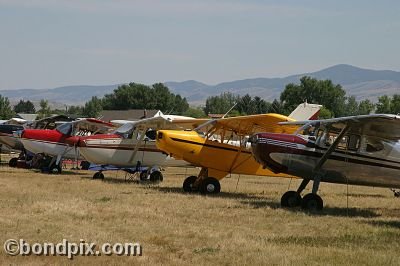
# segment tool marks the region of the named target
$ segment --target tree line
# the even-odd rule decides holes
[[[347,96],[345,90],[338,84],[333,84],[331,80],[319,80],[305,76],[300,79],[300,84],[291,83],[286,86],[279,99],[269,102],[257,96],[253,97],[248,94],[241,96],[227,92],[220,95],[207,97],[205,107],[190,107],[186,99],[177,94],[171,93],[168,87],[161,83],[157,83],[150,86],[137,83],[130,83],[119,86],[111,93],[101,98],[94,96],[83,106],[69,106],[66,110],[56,109],[51,109],[47,100],[41,100],[39,104],[40,110],[36,110],[32,102],[21,100],[12,108],[8,98],[0,95],[0,119],[9,119],[17,113],[38,113],[38,119],[54,114],[65,114],[86,117],[98,117],[102,110],[154,109],[160,110],[165,113],[169,113],[194,117],[204,117],[210,114],[224,114],[234,106],[229,113],[230,116],[257,114],[264,113],[278,113],[288,115],[301,103],[306,102],[324,105],[319,116],[325,118],[367,114],[372,112],[398,114],[400,113],[400,93],[390,96],[384,95],[379,97],[376,104],[367,99],[358,102],[354,96]]]
[[[8,99],[0,95],[0,119],[8,119],[12,117],[17,113],[38,113],[38,119],[54,114],[63,114],[87,117],[98,117],[102,110],[117,110],[140,109],[155,109],[160,110],[165,113],[183,114],[189,109],[189,105],[186,99],[177,94],[171,93],[168,87],[161,83],[157,83],[150,86],[137,83],[130,83],[119,86],[112,93],[108,94],[101,98],[94,96],[83,106],[68,106],[66,110],[56,109],[51,109],[47,100],[41,100],[39,104],[40,108],[37,112],[32,102],[22,100],[12,108]]]
[[[291,83],[286,86],[279,99],[275,99],[272,103],[264,100],[257,96],[253,98],[249,95],[240,96],[236,96],[230,93],[224,93],[218,96],[207,97],[206,104],[204,110],[206,114],[213,113],[221,114],[227,112],[236,102],[237,104],[231,115],[246,115],[262,113],[278,113],[288,115],[301,103],[306,102],[324,105],[320,113],[320,118],[328,118],[337,117],[369,114],[373,112],[378,113],[400,114],[400,94],[396,94],[391,97],[386,95],[380,96],[376,105],[367,99],[359,101],[353,96],[347,96],[345,90],[338,84],[333,84],[331,80],[319,80],[304,75],[300,80],[300,84]]]

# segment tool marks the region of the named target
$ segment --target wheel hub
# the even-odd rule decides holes
[[[214,192],[215,188],[216,187],[212,184],[208,184],[206,187],[207,191],[211,193],[212,192]]]

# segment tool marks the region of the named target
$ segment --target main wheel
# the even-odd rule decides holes
[[[154,183],[162,182],[163,180],[163,176],[161,172],[159,171],[155,171],[151,173],[150,176],[150,181]]]
[[[203,194],[215,194],[219,193],[221,188],[220,183],[216,178],[211,177],[207,177],[201,182],[200,187],[200,192]]]
[[[61,165],[52,164],[49,168],[49,174],[61,174],[62,170]]]
[[[302,201],[301,197],[299,193],[295,191],[287,191],[286,194],[285,192],[281,198],[281,206],[283,207],[287,207],[291,208],[293,207],[297,207],[301,205]]]
[[[183,183],[183,190],[186,192],[191,192],[195,191],[195,190],[193,186],[197,178],[196,176],[190,176],[186,178]]]
[[[322,198],[318,195],[317,194],[309,193],[303,197],[301,205],[302,209],[312,211],[321,211],[323,208],[323,202]]]
[[[146,181],[148,178],[147,172],[143,172],[141,173],[140,173],[139,177],[141,181]]]
[[[88,170],[90,166],[90,162],[86,161],[81,161],[80,166],[82,170]]]
[[[97,172],[93,175],[93,179],[104,179],[104,174],[101,172]]]
[[[10,158],[9,165],[11,167],[16,167],[17,166],[18,158],[12,158],[11,160]]]

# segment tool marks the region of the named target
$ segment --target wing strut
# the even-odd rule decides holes
[[[137,150],[138,152],[140,146],[146,135],[147,127],[141,132],[143,132],[140,137],[140,138],[136,144],[135,148],[131,156],[129,161],[131,161],[131,163],[137,153]],[[137,131],[140,132],[140,130]]]
[[[320,171],[322,167],[327,160],[328,158],[336,148],[345,134],[349,131],[350,127],[348,123],[341,131],[333,143],[324,154],[318,162],[314,169],[313,170],[313,175],[314,179],[312,191],[313,194],[316,194],[318,190],[322,175]]]

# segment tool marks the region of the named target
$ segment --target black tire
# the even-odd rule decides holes
[[[186,178],[183,183],[183,190],[186,192],[192,192],[196,190],[193,186],[193,185],[195,182],[197,178],[196,176],[190,176]]]
[[[12,158],[11,160],[10,158],[9,165],[11,167],[16,167],[18,162],[18,158]]]
[[[49,174],[61,174],[62,170],[61,166],[59,165],[57,165],[53,164],[53,165],[49,167]]]
[[[104,174],[101,172],[97,172],[93,175],[93,179],[102,179],[103,181],[104,177]]]
[[[147,172],[143,172],[139,174],[141,175],[139,177],[141,181],[147,181],[148,177]]]
[[[200,187],[200,192],[205,195],[210,194],[215,194],[219,193],[221,188],[220,183],[216,178],[211,177],[207,177],[201,182]]]
[[[80,166],[82,170],[88,170],[90,166],[90,162],[86,161],[81,161]]]
[[[289,208],[298,207],[301,205],[302,201],[302,199],[299,193],[295,191],[287,191],[286,194],[285,192],[281,198],[281,206]]]
[[[302,209],[312,211],[321,211],[323,208],[323,202],[322,198],[318,195],[317,194],[309,193],[303,197],[301,205],[302,207]]]
[[[153,183],[158,183],[163,181],[163,176],[161,172],[159,171],[153,171],[150,175],[150,181]]]

